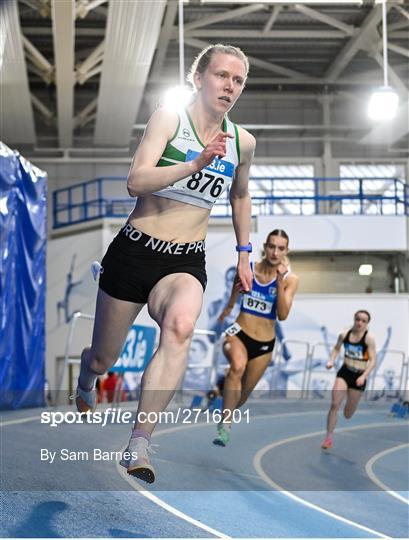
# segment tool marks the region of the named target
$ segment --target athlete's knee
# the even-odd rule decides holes
[[[117,358],[106,354],[102,354],[92,350],[92,348],[83,349],[82,358],[86,358],[88,364],[90,369],[97,375],[104,375],[109,369],[117,360]]]
[[[229,372],[229,376],[233,378],[242,378],[246,368],[246,363],[236,362],[232,361],[231,364]]]
[[[162,326],[161,331],[165,333],[171,334],[178,342],[184,342],[192,337],[194,330],[195,322],[191,316],[181,313],[166,318]]]
[[[334,401],[332,401],[331,404],[330,408],[331,412],[338,412],[339,409],[341,405],[341,403]]]

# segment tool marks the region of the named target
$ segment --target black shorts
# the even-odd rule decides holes
[[[363,371],[356,371],[351,369],[344,364],[338,371],[336,377],[342,378],[346,383],[348,387],[360,391],[364,391],[366,386],[366,380],[363,386],[359,386],[356,384],[356,380],[363,374]]]
[[[201,284],[205,291],[207,280],[205,265],[205,241],[186,243],[174,243],[156,239],[136,229],[127,222],[110,244],[106,253],[101,262],[102,267],[98,286],[107,294],[117,299],[138,303],[147,303],[149,295],[154,286],[165,276],[175,273],[187,273],[193,275]]]
[[[235,336],[239,338],[245,346],[247,353],[249,361],[260,356],[264,355],[273,351],[275,342],[275,338],[269,341],[259,341],[254,339],[249,336],[243,331],[238,323],[235,323],[229,327],[225,331],[225,335]]]

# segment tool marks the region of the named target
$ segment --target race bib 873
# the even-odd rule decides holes
[[[254,298],[249,295],[244,295],[243,300],[243,306],[248,310],[261,314],[267,314],[271,313],[273,306],[272,302],[264,300]]]

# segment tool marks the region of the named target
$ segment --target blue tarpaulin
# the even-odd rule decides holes
[[[25,159],[17,152],[0,143],[0,318],[0,408],[15,409],[25,407],[40,406],[44,405],[45,360],[45,316],[47,213],[46,190],[47,175]]]

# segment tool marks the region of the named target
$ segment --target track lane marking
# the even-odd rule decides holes
[[[284,495],[306,506],[333,518],[349,525],[353,526],[382,538],[392,538],[375,530],[331,512],[288,491],[278,484],[267,475],[261,465],[261,461],[264,455],[272,449],[279,446],[304,439],[317,436],[321,436],[327,432],[324,430],[291,437],[277,441],[266,446],[259,450],[256,454],[253,461],[253,465],[257,471],[266,483]],[[397,423],[382,423],[366,424],[355,426],[336,429],[339,432],[354,431],[362,429],[369,429],[377,427],[396,427]]]
[[[389,495],[395,498],[408,505],[409,505],[409,499],[405,498],[398,493],[396,491],[392,490],[377,477],[373,470],[373,466],[376,461],[384,456],[393,452],[409,446],[409,444],[405,443],[385,450],[375,455],[367,462],[365,466],[365,470],[369,478],[384,491]]]
[[[143,496],[160,507],[179,518],[219,538],[231,538],[231,537],[195,519],[167,503],[149,491],[140,484],[126,472],[125,468],[120,465],[116,461],[116,467],[119,474],[122,478]],[[125,446],[122,450],[123,452],[126,448]]]

